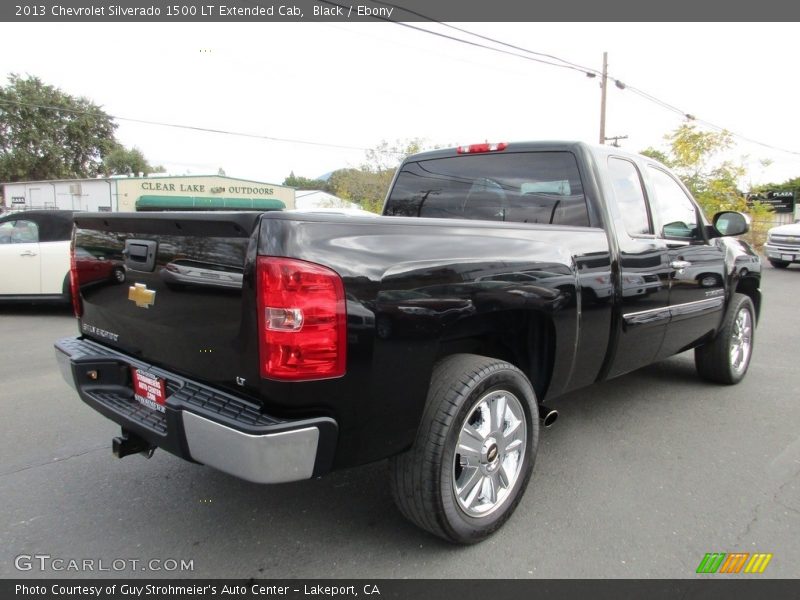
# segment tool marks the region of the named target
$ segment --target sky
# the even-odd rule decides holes
[[[222,167],[227,175],[278,184],[290,173],[314,178],[339,168],[360,166],[366,149],[387,142],[422,137],[429,146],[553,139],[599,141],[600,82],[577,72],[472,47],[390,23],[304,23],[88,23],[84,24],[6,23],[0,29],[0,74],[31,74],[74,95],[87,97],[115,116],[326,144],[315,145],[195,131],[120,120],[116,136],[124,145],[139,147],[151,163],[163,165],[173,174],[210,174]],[[609,74],[695,116],[750,139],[795,153],[775,150],[737,138],[728,158],[745,160],[750,172],[743,186],[800,176],[800,80],[794,75],[800,56],[795,24],[565,23],[456,23],[463,29],[600,70],[603,51],[609,52]],[[630,151],[664,145],[663,136],[685,121],[678,115],[627,90],[608,87],[607,136],[627,135],[621,146]],[[464,38],[469,36],[431,24],[414,24]]]

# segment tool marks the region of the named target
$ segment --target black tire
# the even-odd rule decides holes
[[[750,298],[743,294],[735,293],[719,331],[715,339],[704,345],[695,349],[695,362],[698,373],[702,378],[715,383],[731,385],[738,383],[742,380],[746,373],[751,359],[754,342],[755,320],[755,312],[753,304]],[[739,344],[747,336],[747,347],[740,360],[732,360],[732,352],[735,344]],[[743,312],[748,313],[744,318],[747,322],[746,331],[742,330],[742,321],[739,320]]]
[[[112,273],[112,280],[116,283],[123,283],[126,279],[126,273],[124,268],[118,266],[113,268]]]
[[[515,510],[526,488],[532,472],[538,444],[539,423],[537,401],[530,382],[520,370],[505,361],[475,355],[461,354],[445,358],[435,366],[425,408],[414,444],[410,450],[390,460],[392,494],[398,507],[405,517],[423,529],[449,541],[464,544],[479,542],[500,528]],[[498,407],[496,413],[505,415],[496,423],[489,418],[489,429],[499,427],[475,444],[483,448],[475,466],[462,462],[463,449],[459,447],[459,437],[468,426],[476,430],[484,428],[483,415],[492,413],[491,407]],[[484,504],[464,507],[465,498],[459,499],[455,488],[461,476],[474,482],[472,472],[478,481],[469,489],[478,491],[471,502],[487,500]],[[497,498],[493,506],[483,483],[492,478],[496,485],[488,484]],[[485,514],[471,515],[470,511],[485,510]],[[517,412],[524,415],[524,421],[516,418]],[[460,493],[469,495],[465,484]],[[508,443],[512,434],[517,441]],[[478,407],[486,407],[486,414]],[[524,434],[524,441],[517,443]]]
[[[72,304],[72,294],[71,287],[70,274],[68,271],[64,279],[62,286],[62,301],[67,304]]]
[[[790,263],[786,261],[784,261],[773,259],[768,259],[771,265],[775,268],[781,269],[785,269],[789,267]]]

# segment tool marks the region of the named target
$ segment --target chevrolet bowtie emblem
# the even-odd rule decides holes
[[[136,283],[135,285],[129,287],[128,299],[134,302],[137,307],[148,308],[154,304],[156,292],[152,290],[148,290],[145,284]]]

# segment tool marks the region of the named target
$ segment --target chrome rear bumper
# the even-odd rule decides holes
[[[288,420],[267,415],[253,402],[153,366],[89,340],[76,338],[67,338],[55,343],[55,355],[62,375],[84,401],[105,416],[121,425],[122,429],[187,460],[201,463],[254,483],[278,483],[307,479],[328,473],[332,464],[337,434],[337,423],[329,417],[295,420]],[[137,368],[165,381],[167,393],[163,412],[150,409],[135,400],[131,383],[130,368]]]

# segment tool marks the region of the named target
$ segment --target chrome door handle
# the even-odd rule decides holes
[[[21,253],[20,252],[20,256],[25,256],[32,257],[37,255],[38,254],[34,252],[29,250]]]
[[[682,260],[673,260],[670,264],[671,268],[681,272],[692,265],[692,263],[688,261]]]

